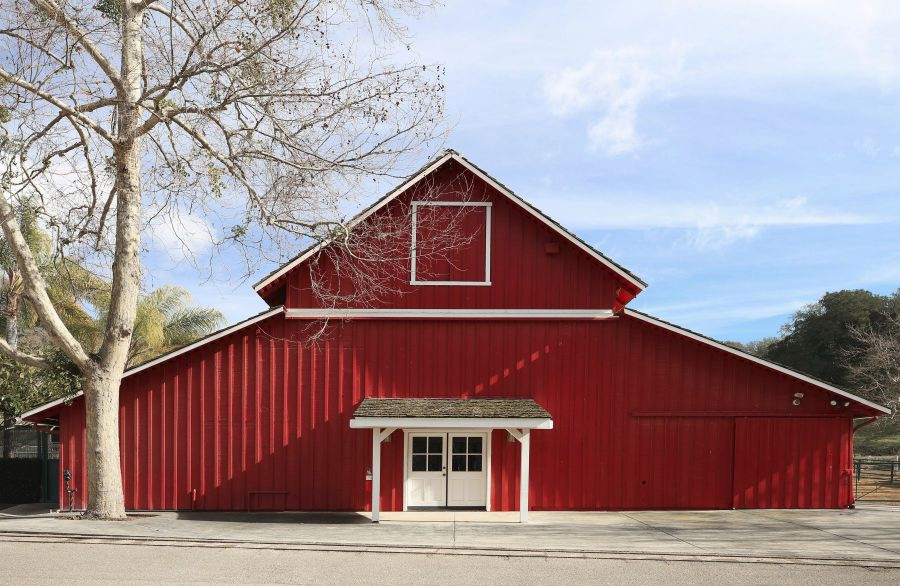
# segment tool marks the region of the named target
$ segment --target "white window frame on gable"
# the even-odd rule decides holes
[[[492,202],[446,201],[414,201],[411,203],[412,213],[411,267],[410,285],[433,286],[491,286],[491,212]],[[485,261],[484,280],[480,281],[422,281],[417,279],[416,263],[417,215],[419,206],[473,207],[485,207]]]

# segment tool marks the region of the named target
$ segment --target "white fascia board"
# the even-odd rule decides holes
[[[475,429],[505,429],[509,428],[553,430],[553,419],[543,418],[444,418],[439,417],[429,418],[405,417],[355,417],[350,420],[350,427],[356,429],[387,428],[430,429],[452,429],[456,428]]]
[[[19,418],[23,420],[53,407],[69,402],[83,395],[83,391],[80,391],[74,395],[55,400],[22,413]]]
[[[240,322],[211,336],[201,339],[191,344],[130,369],[126,370],[123,374],[122,379],[172,359],[206,344],[224,337],[251,325],[283,312],[284,308],[279,306],[248,320]],[[79,391],[75,395],[47,403],[22,414],[23,419],[64,403],[69,402],[83,395],[83,391]]]
[[[287,319],[346,319],[359,318],[382,319],[558,319],[599,320],[612,319],[616,317],[610,309],[590,310],[514,309],[330,309],[308,308],[292,308],[284,310]]]
[[[364,211],[347,225],[348,230],[352,230],[357,225],[398,197],[416,183],[442,165],[449,159],[454,157],[454,153],[449,151],[424,169],[396,188],[392,194]],[[259,291],[311,257],[324,247],[330,244],[333,240],[329,239],[319,243],[297,258],[281,267],[278,271],[267,277],[253,286],[255,291]]]
[[[538,219],[555,232],[624,279],[642,291],[647,287],[635,277],[630,275],[588,246],[558,226],[555,222],[504,186],[467,161],[465,158],[454,153],[454,159],[480,178],[507,197],[526,211]]]
[[[212,336],[204,338],[170,353],[163,355],[158,358],[142,364],[131,369],[126,370],[123,374],[123,378],[127,377],[152,367],[211,342],[229,335],[244,328],[264,320],[284,311],[283,307],[280,306],[259,315],[252,319],[243,321]]]
[[[545,215],[498,182],[467,161],[464,157],[453,151],[449,151],[443,156],[398,187],[392,194],[365,211],[347,226],[349,230],[398,197],[408,189],[450,159],[455,160],[543,223],[552,230],[627,281],[637,287],[640,292],[647,288],[637,277],[630,275],[588,246],[561,228]],[[299,257],[285,265],[275,273],[254,285],[254,290],[257,292],[311,257],[324,247],[330,244],[332,240],[327,240],[318,244]]]
[[[885,407],[867,400],[824,382],[798,372],[715,341],[690,331],[632,310],[626,307],[623,312],[629,316],[665,329],[755,363],[841,396],[889,415],[892,411]]]

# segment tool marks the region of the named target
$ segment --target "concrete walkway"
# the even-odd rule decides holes
[[[372,524],[366,514],[342,513],[207,513],[171,512],[138,514],[127,522],[74,521],[33,504],[0,510],[0,541],[80,541],[118,543],[151,542],[158,545],[292,549],[307,549],[488,555],[535,555],[561,557],[622,557],[630,559],[703,559],[856,565],[900,568],[900,508],[863,506],[855,510],[799,511],[769,510],[747,511],[532,512],[527,526],[516,523],[517,513],[451,512],[423,513],[385,513],[381,524]]]

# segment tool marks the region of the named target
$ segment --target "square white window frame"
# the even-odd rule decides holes
[[[410,284],[422,286],[491,286],[491,281],[491,216],[492,202],[431,201],[414,201],[411,203],[412,211],[411,271]],[[485,263],[484,280],[480,281],[422,281],[417,279],[416,268],[417,220],[418,208],[423,206],[464,207],[485,207]]]

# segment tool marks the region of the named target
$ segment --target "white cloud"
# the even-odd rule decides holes
[[[634,151],[641,145],[636,126],[637,112],[640,105],[651,93],[664,92],[679,73],[683,59],[683,52],[675,46],[664,50],[646,50],[634,48],[595,51],[591,59],[580,67],[566,68],[545,77],[544,93],[552,111],[560,117],[587,111],[601,115],[588,131],[591,146],[604,154],[612,156],[626,154]]]
[[[193,213],[170,210],[154,219],[150,227],[151,242],[156,249],[167,254],[176,263],[201,257],[210,252],[216,239],[216,232],[213,226],[202,216]]]
[[[887,220],[887,218],[817,206],[802,196],[780,198],[768,201],[749,197],[733,198],[728,201],[715,201],[708,199],[687,199],[673,196],[664,201],[642,197],[627,196],[585,197],[562,197],[557,196],[536,198],[535,203],[563,224],[574,229],[678,229],[686,231],[679,243],[699,249],[712,250],[725,248],[738,242],[756,238],[765,228],[793,226],[827,226],[871,224]]]

